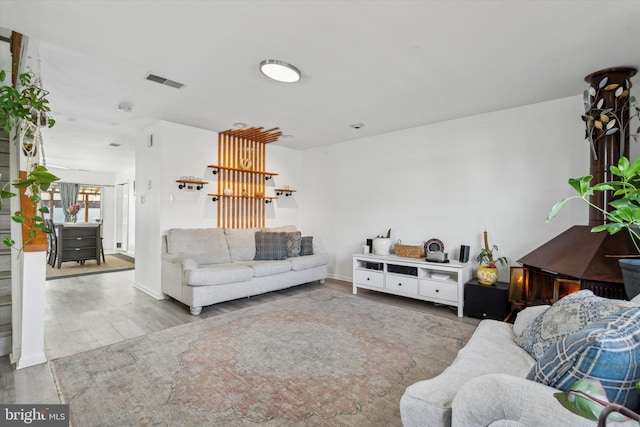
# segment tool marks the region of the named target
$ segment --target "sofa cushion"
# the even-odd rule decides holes
[[[239,261],[249,261],[255,259],[256,249],[255,233],[260,230],[257,228],[250,228],[248,229],[225,229],[225,235],[229,252],[230,258],[232,262]]]
[[[296,257],[300,255],[301,243],[301,232],[286,232],[285,237],[286,237],[288,257]]]
[[[252,279],[254,274],[253,269],[245,265],[233,264],[210,264],[191,270],[185,271],[185,282],[191,286],[203,286],[218,285],[230,283],[243,282]]]
[[[288,260],[291,264],[292,270],[299,271],[311,268],[328,264],[329,257],[327,253],[321,253],[308,256],[291,258]]]
[[[269,261],[254,261],[240,262],[239,264],[245,265],[252,268],[254,271],[253,277],[261,277],[268,276],[285,273],[291,271],[291,263],[287,260],[271,260]]]
[[[540,358],[551,345],[566,336],[580,330],[587,324],[605,317],[623,309],[638,306],[630,301],[609,299],[596,296],[589,290],[582,290],[571,294],[559,300],[535,319],[516,339],[516,343],[531,354],[536,359]]]
[[[314,254],[313,253],[313,237],[311,236],[303,236],[301,239],[301,243],[300,256],[305,256]]]
[[[167,231],[167,249],[168,253],[195,260],[199,264],[211,264],[230,263],[230,258],[223,229],[217,228],[195,229],[181,229],[175,228]]]
[[[586,325],[582,330],[564,337],[553,345],[549,349],[536,363],[526,378],[566,391],[576,381],[587,377],[599,380],[604,388],[610,401],[632,408],[637,408],[640,397],[635,387],[640,378],[640,307],[634,307]]]
[[[286,232],[255,232],[255,241],[256,251],[255,260],[282,260],[287,258],[287,244],[285,236]]]

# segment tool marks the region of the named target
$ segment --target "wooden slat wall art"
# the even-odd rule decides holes
[[[265,145],[271,142],[275,142],[282,134],[278,128],[265,130],[261,128],[234,129],[219,133],[218,142],[218,164],[229,169],[219,169],[218,178],[218,194],[222,195],[227,187],[233,191],[233,197],[220,196],[218,200],[218,228],[245,228],[264,227],[265,221],[265,157],[266,152]]]

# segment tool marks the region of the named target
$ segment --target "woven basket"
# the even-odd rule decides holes
[[[401,257],[416,258],[421,258],[425,257],[425,252],[423,246],[419,246],[403,245],[397,242],[394,247],[395,253],[396,255]]]

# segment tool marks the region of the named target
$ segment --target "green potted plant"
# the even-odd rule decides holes
[[[495,258],[493,253],[498,251],[498,246],[494,245],[490,247],[488,241],[488,234],[486,229],[483,234],[484,247],[480,251],[476,258],[476,262],[478,262],[478,268],[477,277],[480,284],[487,285],[491,285],[497,281],[498,277],[498,269],[496,262],[500,263],[502,265],[508,264],[507,258],[503,256]]]
[[[640,158],[631,163],[623,155],[619,160],[617,165],[612,165],[609,170],[618,179],[592,185],[593,176],[589,175],[578,178],[572,178],[568,180],[569,184],[578,194],[564,199],[555,204],[547,217],[548,222],[570,201],[576,199],[583,201],[601,213],[607,221],[603,224],[595,226],[590,231],[595,232],[606,231],[612,235],[626,229],[638,254],[640,253]],[[628,258],[619,261],[622,270],[627,296],[632,298],[640,292],[640,259]],[[596,192],[612,191],[613,199],[609,204],[610,211],[600,207],[590,201],[590,197]]]
[[[389,228],[385,236],[381,235],[376,236],[373,240],[372,247],[373,245],[373,253],[379,255],[387,255],[390,253],[391,241],[391,228]]]
[[[48,116],[50,109],[47,97],[48,93],[37,84],[38,80],[33,73],[24,73],[19,76],[21,90],[17,90],[10,84],[4,84],[7,75],[4,70],[0,70],[0,128],[8,133],[14,131],[16,137],[27,138],[28,143],[33,144],[27,149],[27,154],[35,155],[35,143],[34,139],[41,138],[39,127],[43,125],[53,127],[56,121]],[[40,192],[48,189],[51,183],[60,179],[48,171],[45,166],[34,164],[24,177],[7,182],[0,192],[0,209],[2,209],[2,200],[17,196],[8,188],[12,186],[19,190],[23,188],[31,203],[34,214],[25,215],[23,209],[12,214],[12,220],[20,224],[27,229],[27,238],[23,244],[36,237],[38,232],[51,233],[52,230],[48,229],[41,214],[49,213],[45,206],[38,208]],[[6,237],[3,242],[8,247],[15,246],[15,240]]]

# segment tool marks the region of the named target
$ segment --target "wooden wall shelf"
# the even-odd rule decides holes
[[[296,190],[281,188],[278,188],[274,189],[276,196],[284,195],[286,197],[292,196],[295,191],[296,193]]]
[[[181,189],[190,189],[187,187],[191,186],[195,186],[196,191],[197,190],[201,190],[202,189],[204,185],[208,184],[209,183],[205,181],[196,180],[180,179],[175,182],[179,183],[178,188]]]
[[[217,175],[219,170],[232,171],[249,173],[261,175],[265,175],[265,180],[269,180],[274,176],[278,176],[278,173],[264,171],[260,171],[249,169],[230,167],[215,165],[209,165],[206,167],[213,169],[212,174]]]
[[[254,196],[231,195],[217,194],[208,194],[208,196],[211,196],[213,201],[215,202],[219,200],[220,198],[237,199],[264,199],[266,204],[267,203],[271,203],[273,199],[274,200],[278,198],[276,197]]]

